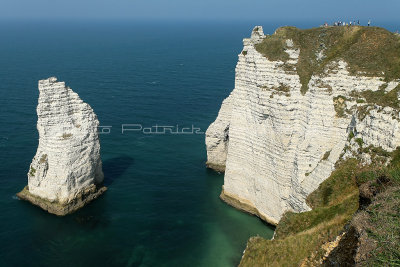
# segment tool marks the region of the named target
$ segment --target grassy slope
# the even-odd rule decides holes
[[[400,187],[395,188],[391,188],[378,196],[372,204],[367,209],[369,222],[366,227],[369,238],[373,240],[377,243],[377,247],[371,252],[372,256],[367,259],[367,261],[361,264],[365,266],[400,266]]]
[[[358,186],[370,181],[372,187],[379,191],[388,192],[385,194],[381,194],[366,210],[369,214],[368,232],[369,238],[376,241],[377,246],[364,264],[369,265],[383,265],[387,266],[400,264],[400,205],[400,149],[390,154],[394,159],[388,167],[377,164],[361,167],[356,159],[350,159],[340,163],[337,168],[328,179],[321,184],[307,199],[308,204],[314,209],[308,212],[300,213],[286,213],[282,218],[276,229],[275,240],[268,240],[258,237],[250,238],[244,256],[239,266],[312,266],[319,265],[322,261],[326,252],[322,249],[322,245],[332,241],[343,231],[344,227],[350,220],[359,207],[359,195]]]
[[[248,243],[245,254],[241,262],[240,266],[265,266],[268,262],[268,266],[292,266],[298,264],[303,260],[311,255],[315,250],[322,256],[321,245],[327,241],[335,238],[352,215],[358,208],[358,189],[355,179],[355,172],[357,168],[357,161],[353,159],[345,162],[335,171],[332,173],[331,177],[321,184],[319,188],[308,197],[308,203],[314,208],[310,212],[296,213],[289,212],[284,215],[277,227],[274,240],[267,240],[260,238],[252,238]]]
[[[308,83],[312,75],[321,73],[330,62],[337,60],[342,59],[349,64],[349,71],[353,74],[360,72],[364,75],[379,76],[383,76],[387,82],[400,77],[400,37],[382,28],[376,27],[348,26],[338,27],[317,28],[302,30],[292,27],[283,27],[278,29],[275,34],[267,36],[265,40],[256,46],[256,50],[271,60],[280,60],[284,62],[288,60],[288,54],[284,51],[286,47],[285,40],[292,39],[296,48],[300,48],[300,53],[298,62],[295,67],[300,79],[302,86],[301,90],[304,95],[308,89]],[[318,61],[317,55],[320,50],[323,50],[324,57]],[[289,70],[294,68],[288,64],[283,65]]]
[[[400,266],[400,148],[391,153],[392,161],[388,167],[383,167],[378,164],[371,166],[366,170],[362,170],[357,176],[357,181],[359,184],[371,182],[371,187],[377,192],[371,204],[365,210],[368,216],[368,223],[364,226],[369,238],[377,244],[376,248],[371,252],[371,256],[364,262],[360,265],[367,266]]]

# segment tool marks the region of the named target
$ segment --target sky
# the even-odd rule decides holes
[[[57,19],[86,20],[141,20],[145,19],[154,20],[251,20],[259,19],[266,20],[318,20],[330,22],[337,20],[365,20],[370,19],[374,21],[400,21],[398,14],[400,7],[400,0],[382,0],[378,1],[366,0],[282,0],[278,1],[262,0],[0,0],[0,19],[35,19],[52,20]]]

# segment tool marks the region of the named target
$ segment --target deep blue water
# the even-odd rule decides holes
[[[178,125],[182,127],[199,127],[204,131],[215,118],[222,101],[234,87],[234,70],[238,55],[242,48],[242,38],[250,35],[254,23],[175,23],[115,22],[111,23],[13,22],[1,21],[0,26],[0,197],[0,266],[233,266],[238,264],[248,237],[256,235],[271,238],[274,230],[255,217],[239,212],[220,201],[218,197],[223,183],[223,175],[205,169],[206,154],[203,134],[181,135],[148,135],[138,132],[121,133],[121,124],[142,124],[144,128],[156,125]],[[108,191],[101,197],[76,213],[62,218],[51,215],[34,206],[16,199],[15,194],[26,185],[28,168],[39,141],[36,128],[37,80],[55,75],[80,95],[83,100],[91,105],[103,126],[112,126],[110,134],[101,135],[101,152]],[[264,32],[271,33],[281,23],[264,24]]]

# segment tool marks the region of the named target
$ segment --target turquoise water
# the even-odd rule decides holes
[[[256,235],[271,238],[274,230],[255,217],[239,212],[218,199],[224,175],[205,169],[206,154],[203,134],[181,135],[147,135],[140,132],[121,133],[121,124],[142,124],[144,128],[156,125],[178,125],[182,127],[198,127],[204,131],[215,118],[222,101],[234,87],[234,68],[242,46],[242,38],[249,35],[254,23],[194,23],[190,24],[129,22],[109,23],[50,23],[0,22],[0,120],[2,128],[0,132],[0,266],[233,266],[238,264],[248,237]],[[110,134],[101,135],[101,149],[106,185],[110,188],[102,197],[74,214],[61,218],[49,214],[27,203],[17,200],[14,194],[26,186],[28,167],[37,147],[38,137],[36,129],[37,81],[55,75],[79,94],[81,98],[92,106],[103,126],[112,126]],[[264,27],[266,32],[272,32],[279,23],[270,23]]]

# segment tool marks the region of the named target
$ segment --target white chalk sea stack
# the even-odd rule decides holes
[[[97,130],[99,123],[96,115],[90,106],[82,101],[79,96],[62,82],[57,81],[55,77],[39,81],[39,97],[37,109],[38,120],[37,127],[39,134],[39,143],[36,154],[33,159],[28,172],[28,184],[17,196],[21,199],[26,200],[56,215],[65,215],[73,212],[80,208],[103,193],[107,189],[102,184],[104,178],[100,153],[100,145]]]
[[[381,147],[387,151],[393,151],[400,143],[399,113],[395,109],[355,100],[353,95],[366,91],[375,92],[385,87],[387,92],[399,86],[399,79],[387,82],[381,77],[365,76],[361,73],[350,73],[345,60],[337,60],[328,64],[326,70],[319,74],[315,73],[311,76],[306,94],[301,92],[302,85],[298,73],[286,67],[295,67],[299,59],[300,49],[294,46],[292,39],[287,39],[284,45],[288,58],[287,62],[270,60],[257,50],[256,46],[266,38],[261,27],[254,27],[251,37],[243,40],[244,47],[237,64],[235,78],[235,88],[223,102],[217,118],[209,127],[206,133],[207,166],[218,171],[225,171],[224,182],[221,198],[229,204],[239,209],[256,215],[272,224],[277,224],[285,211],[303,212],[310,209],[306,203],[306,197],[318,187],[333,171],[338,160],[351,156],[351,150],[357,145],[354,139],[361,140],[365,147],[370,145]],[[324,48],[322,44],[316,60],[324,59]],[[350,132],[355,138],[349,140]],[[368,154],[365,158],[368,162]]]

